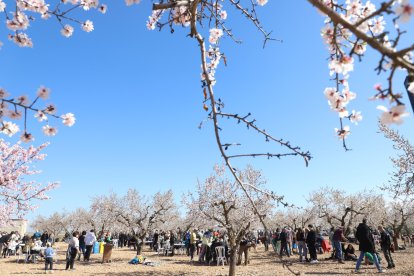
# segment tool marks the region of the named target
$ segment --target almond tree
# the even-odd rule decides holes
[[[362,217],[368,216],[377,209],[379,202],[385,203],[381,195],[376,194],[371,191],[365,191],[358,193],[347,195],[346,192],[338,189],[328,187],[324,187],[317,191],[312,192],[307,201],[316,209],[319,218],[323,218],[331,227],[340,226],[344,227],[345,231],[345,235],[348,235],[358,219],[362,219]]]
[[[87,210],[83,208],[77,208],[77,209],[69,213],[66,218],[68,226],[69,231],[73,232],[74,231],[80,231],[94,229],[92,230],[96,231],[96,223],[93,216],[94,214],[91,210]]]
[[[317,217],[316,208],[314,207],[305,208],[301,207],[295,207],[286,209],[279,210],[272,216],[270,224],[273,225],[273,228],[278,227],[282,227],[287,226],[292,229],[296,229],[300,227],[303,228],[312,222],[316,220]]]
[[[398,250],[398,238],[400,238],[401,233],[405,226],[407,226],[407,220],[414,218],[414,205],[413,198],[409,196],[405,196],[401,198],[395,198],[389,205],[387,209],[387,214],[388,216],[384,224],[391,226],[393,233],[393,241],[395,250]]]
[[[42,184],[28,179],[33,175],[40,173],[40,171],[31,170],[33,163],[44,159],[46,155],[40,152],[48,145],[44,144],[36,148],[32,146],[26,149],[21,147],[19,143],[12,145],[0,139],[0,225],[6,225],[12,217],[23,217],[26,213],[35,209],[37,205],[34,205],[37,200],[46,200],[50,198],[45,193],[57,187],[58,183],[54,182],[47,184]]]
[[[48,217],[45,217],[40,215],[35,218],[31,225],[32,229],[37,229],[43,231],[48,231],[49,234],[53,234],[56,239],[60,233],[61,234],[63,231],[68,232],[68,224],[67,215],[64,213],[54,212],[53,214]]]
[[[106,230],[111,230],[113,226],[117,223],[116,220],[117,216],[111,211],[114,210],[117,203],[118,197],[115,193],[111,192],[109,196],[103,195],[92,198],[90,207],[89,220],[96,234],[103,234]]]
[[[148,235],[156,228],[164,227],[164,223],[171,221],[178,217],[178,211],[173,199],[173,194],[171,190],[163,193],[161,192],[156,193],[153,197],[149,198],[139,194],[139,192],[135,189],[129,189],[126,195],[122,197],[116,196],[112,197],[112,204],[108,205],[107,211],[112,214],[116,222],[124,226],[124,228],[131,232],[138,242],[137,247],[137,255],[141,254],[143,246],[143,242]]]
[[[387,184],[383,185],[382,189],[389,192],[396,197],[403,195],[414,195],[414,148],[412,144],[397,131],[390,128],[383,124],[379,124],[379,128],[385,137],[393,142],[393,147],[398,153],[396,157],[390,157],[394,170],[390,174],[390,179]]]
[[[247,188],[248,197],[238,183],[226,177],[224,167],[216,166],[212,175],[203,182],[199,182],[195,193],[189,193],[185,203],[189,212],[199,216],[203,220],[210,221],[210,225],[221,225],[226,230],[230,252],[229,275],[235,275],[237,258],[237,252],[241,241],[244,236],[255,224],[260,223],[259,217],[269,213],[272,207],[271,202],[271,197],[252,188]],[[260,172],[249,167],[239,173],[238,177],[244,181],[246,181],[260,189],[265,183]],[[255,203],[256,208],[252,207],[251,200]],[[255,212],[260,211],[260,216]]]

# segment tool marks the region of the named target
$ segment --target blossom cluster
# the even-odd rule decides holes
[[[336,23],[328,16],[325,21],[325,24],[321,31],[321,35],[328,48],[330,56],[328,67],[332,76],[336,83],[335,87],[329,87],[325,89],[324,94],[328,99],[328,103],[332,110],[338,113],[341,120],[341,128],[335,128],[335,132],[340,139],[345,139],[350,132],[350,127],[342,124],[342,119],[349,118],[351,122],[358,123],[362,118],[361,113],[353,110],[351,114],[348,109],[348,103],[352,100],[356,98],[356,93],[350,92],[348,80],[350,71],[351,73],[354,69],[355,56],[360,59],[365,53],[367,49],[367,43],[354,35],[354,33],[340,24]],[[325,5],[332,9],[348,22],[356,27],[357,31],[367,36],[380,42],[382,46],[395,52],[396,42],[388,37],[389,33],[386,29],[386,22],[384,18],[386,11],[378,10],[374,3],[370,1],[354,0],[339,1],[325,0],[321,0]],[[402,117],[406,115],[404,104],[397,103],[398,105],[390,108],[380,107],[379,109],[384,112],[380,119],[385,123],[400,123]],[[396,16],[394,22],[406,22],[413,13],[413,7],[408,0],[397,0],[392,7],[392,11]],[[379,63],[383,70],[388,70],[393,67],[392,60],[385,59]],[[407,52],[404,57],[408,62],[410,59],[411,52]],[[395,23],[395,29],[399,30],[398,24]]]
[[[8,39],[21,47],[32,47],[33,43],[26,30],[35,19],[35,15],[38,15],[41,19],[46,20],[52,16],[56,18],[62,27],[61,34],[66,37],[70,37],[73,33],[74,29],[70,24],[64,24],[64,22],[76,22],[86,32],[90,32],[94,30],[93,22],[89,20],[81,21],[71,17],[67,14],[78,8],[88,11],[91,9],[97,9],[102,13],[106,13],[108,7],[104,4],[100,5],[98,0],[61,0],[56,8],[50,8],[50,4],[42,0],[18,0],[12,1],[4,0],[0,0],[0,12],[4,12],[6,19],[6,26],[12,33],[8,34]],[[65,8],[61,3],[72,6]],[[8,12],[9,9],[13,12]],[[0,41],[0,47],[2,44]]]
[[[151,15],[148,20],[146,25],[148,30],[153,30],[155,29],[158,22],[162,16],[164,12],[164,10],[160,10],[156,11],[153,11]]]
[[[209,80],[211,85],[215,85],[216,82],[215,75],[216,68],[218,67],[221,57],[222,59],[222,54],[219,49],[218,47],[212,47],[210,44],[209,49],[206,53],[206,58],[207,56],[208,61],[206,64],[207,69],[208,79]],[[203,82],[207,80],[206,75],[202,72],[201,78]]]
[[[51,183],[44,185],[31,181],[27,181],[26,177],[31,175],[38,174],[40,171],[35,171],[30,168],[31,163],[45,159],[45,154],[40,154],[41,150],[45,148],[48,144],[44,144],[37,148],[32,146],[27,149],[23,148],[19,144],[11,145],[0,139],[0,195],[0,226],[6,224],[12,217],[21,216],[37,207],[32,203],[32,199],[45,200],[49,198],[45,193],[48,191],[57,187],[58,183]]]
[[[24,95],[14,98],[10,97],[9,93],[4,88],[0,88],[0,132],[10,137],[20,131],[19,127],[16,123],[6,120],[6,118],[13,120],[18,120],[24,118],[24,130],[19,139],[24,142],[30,142],[34,140],[33,134],[29,133],[26,127],[26,117],[27,111],[31,111],[35,113],[34,116],[39,122],[47,122],[42,128],[43,133],[48,136],[53,136],[57,134],[57,127],[50,126],[48,117],[59,118],[61,119],[63,124],[70,127],[74,125],[76,118],[71,112],[60,116],[56,115],[56,107],[52,104],[48,104],[43,108],[35,108],[34,105],[40,99],[45,100],[49,98],[50,90],[42,85],[37,91],[36,98],[31,102],[28,97]]]

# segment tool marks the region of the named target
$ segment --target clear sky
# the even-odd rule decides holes
[[[152,5],[147,1],[132,7],[126,7],[122,1],[111,1],[106,16],[93,11],[89,17],[94,21],[95,31],[86,33],[76,26],[73,37],[68,39],[60,35],[60,25],[52,19],[48,21],[36,20],[28,31],[35,44],[32,49],[22,48],[6,41],[8,32],[4,25],[0,29],[0,40],[6,43],[0,51],[0,85],[14,95],[26,94],[33,96],[40,84],[52,88],[51,102],[56,104],[60,113],[73,112],[78,122],[70,129],[56,121],[59,131],[58,135],[49,139],[39,134],[41,125],[33,120],[31,130],[36,135],[35,146],[50,139],[51,144],[46,150],[48,158],[36,166],[44,172],[37,178],[42,181],[60,180],[61,186],[49,194],[54,198],[45,202],[29,218],[39,214],[48,215],[52,212],[87,207],[92,196],[113,191],[124,193],[131,186],[148,195],[172,188],[179,202],[181,194],[194,188],[198,179],[203,179],[211,173],[214,164],[221,162],[211,126],[207,125],[200,130],[197,125],[208,116],[202,107],[203,96],[200,86],[200,58],[196,41],[186,36],[189,30],[177,26],[174,35],[167,28],[161,32],[147,30],[145,24]],[[389,158],[393,153],[391,143],[377,133],[378,102],[367,101],[374,94],[373,85],[384,80],[384,76],[377,76],[374,70],[379,55],[370,51],[364,63],[357,63],[349,78],[351,90],[359,94],[351,104],[350,109],[362,110],[364,118],[358,126],[351,126],[352,133],[347,142],[352,151],[345,152],[332,130],[340,124],[336,114],[331,111],[323,94],[324,87],[332,86],[327,63],[328,54],[320,36],[324,18],[305,1],[271,1],[264,7],[257,8],[263,25],[283,42],[271,42],[262,50],[262,37],[252,25],[229,7],[229,22],[235,35],[244,42],[239,46],[227,38],[222,41],[221,49],[227,55],[228,67],[220,64],[217,74],[216,94],[226,103],[225,111],[243,114],[251,112],[259,125],[275,136],[283,138],[311,152],[313,157],[308,168],[300,158],[266,159],[245,159],[237,164],[250,164],[263,171],[270,189],[284,195],[290,203],[305,204],[305,196],[324,185],[339,187],[354,192],[367,188],[374,188],[387,181],[391,166]],[[279,146],[264,143],[262,138],[238,125],[224,124],[225,142],[243,142],[247,152],[278,152]],[[414,122],[412,114],[398,130],[414,142]],[[405,93],[401,71],[395,88]],[[405,37],[409,42],[414,40],[412,32]],[[81,13],[79,18],[86,19],[89,14]],[[412,20],[408,28],[414,29]]]

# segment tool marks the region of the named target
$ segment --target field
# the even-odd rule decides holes
[[[127,248],[119,249],[114,249],[111,263],[101,263],[102,255],[96,254],[92,255],[90,263],[76,262],[74,271],[65,271],[65,251],[66,245],[63,243],[58,243],[58,262],[54,264],[54,275],[112,275],[116,276],[127,275],[155,275],[159,276],[176,275],[227,275],[228,270],[228,266],[205,265],[201,265],[197,262],[191,263],[189,259],[186,255],[176,255],[172,257],[159,256],[154,252],[149,251],[146,249],[143,254],[146,258],[158,263],[158,266],[132,265],[127,263],[135,256],[133,251]],[[257,251],[251,250],[251,263],[247,266],[242,265],[237,267],[237,275],[247,276],[248,275],[294,275],[283,267],[282,263],[273,252],[265,252],[263,246],[258,246]],[[330,255],[327,254],[318,256],[320,262],[317,264],[299,263],[297,255],[283,259],[293,263],[290,267],[293,271],[301,272],[301,275],[351,275],[355,266],[355,262],[347,262],[344,264],[339,264],[330,260],[324,260]],[[35,264],[21,262],[16,264],[16,258],[12,256],[6,259],[0,258],[0,275],[29,275],[44,274],[44,263],[41,261]],[[383,275],[414,275],[414,246],[405,250],[393,253],[393,257],[396,264],[396,269],[388,270]],[[370,275],[377,274],[376,267],[371,266],[361,265],[362,275]]]

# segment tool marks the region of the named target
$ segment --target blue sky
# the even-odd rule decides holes
[[[199,130],[198,125],[207,115],[202,106],[203,95],[200,86],[200,59],[196,41],[186,36],[190,30],[177,27],[173,35],[166,29],[161,32],[146,30],[145,23],[151,11],[151,3],[145,1],[139,5],[127,8],[123,3],[110,3],[107,15],[79,13],[81,19],[92,18],[96,29],[88,34],[76,27],[73,37],[68,39],[62,36],[58,22],[37,20],[29,30],[35,46],[31,49],[22,49],[8,42],[6,26],[0,27],[0,37],[5,44],[0,52],[0,86],[6,88],[14,95],[22,94],[33,95],[41,84],[53,89],[50,102],[55,103],[61,113],[74,112],[78,122],[70,129],[56,122],[60,133],[49,140],[39,133],[41,125],[33,120],[31,130],[36,136],[35,145],[50,140],[51,145],[46,149],[47,159],[36,166],[44,172],[37,178],[42,181],[60,180],[61,187],[50,193],[52,200],[40,203],[40,208],[28,217],[87,206],[91,197],[113,191],[124,193],[131,186],[148,195],[172,188],[179,202],[181,194],[194,188],[198,179],[203,179],[211,173],[213,165],[221,161],[210,124]],[[307,169],[300,158],[285,158],[281,160],[247,159],[237,161],[237,165],[251,164],[264,172],[270,189],[286,196],[287,201],[302,205],[310,192],[326,185],[338,187],[354,192],[367,188],[373,188],[386,182],[392,167],[388,157],[394,154],[391,143],[377,133],[377,120],[380,112],[374,108],[380,103],[366,100],[373,95],[373,85],[385,79],[374,72],[378,55],[370,51],[363,63],[357,63],[350,77],[351,90],[359,94],[349,108],[363,111],[364,120],[356,127],[351,125],[352,133],[347,142],[352,151],[345,152],[332,130],[339,125],[337,115],[330,110],[323,94],[324,87],[331,86],[327,62],[328,55],[319,33],[325,19],[305,1],[270,2],[267,6],[258,8],[263,25],[283,42],[271,42],[262,50],[262,37],[250,23],[228,7],[229,21],[235,34],[244,44],[238,45],[226,38],[222,42],[221,48],[228,60],[228,67],[220,64],[217,74],[216,94],[226,103],[225,111],[243,114],[251,112],[259,125],[275,136],[283,138],[311,152],[313,157]],[[224,123],[224,142],[242,142],[247,152],[278,152],[278,145],[264,144],[262,138],[238,125]],[[412,114],[398,130],[409,139],[414,139],[414,122]],[[405,91],[401,72],[397,83],[399,91]],[[411,32],[405,39],[413,41]]]

